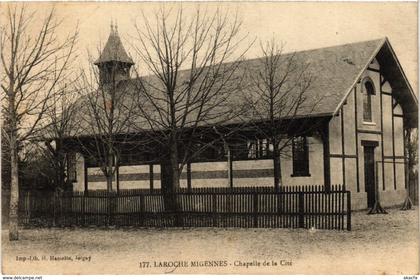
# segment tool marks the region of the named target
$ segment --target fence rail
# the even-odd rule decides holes
[[[189,227],[221,227],[292,228],[343,229],[351,230],[351,194],[342,186],[331,186],[330,190],[326,191],[323,186],[297,186],[295,187],[283,187],[279,190],[275,190],[271,187],[239,188],[214,188],[183,190],[168,194],[164,194],[159,191],[131,191],[116,193],[95,192],[81,193],[65,193],[61,195],[30,192],[21,194],[21,207],[20,211],[21,223],[25,225],[72,226],[72,225],[85,226],[91,225],[102,226],[106,225],[125,226],[168,227],[176,226]],[[169,211],[167,205],[169,197],[175,201],[176,207]]]

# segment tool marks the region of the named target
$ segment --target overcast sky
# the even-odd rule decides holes
[[[281,2],[274,2],[258,3],[254,2],[238,3],[213,3],[201,3],[201,7],[211,10],[217,7],[233,13],[237,10],[243,22],[242,30],[249,33],[250,38],[269,39],[275,36],[278,40],[286,43],[285,51],[295,51],[309,49],[380,38],[387,36],[393,47],[413,88],[417,91],[417,2],[384,3],[372,2],[368,3],[346,2],[299,2],[295,3]],[[57,16],[64,19],[64,27],[63,34],[70,31],[78,22],[80,33],[79,47],[83,58],[87,51],[95,53],[99,43],[104,44],[109,34],[111,19],[118,22],[118,29],[126,49],[130,52],[130,38],[135,32],[133,21],[141,21],[141,12],[150,15],[163,4],[159,3],[106,3],[102,2],[92,3],[68,3],[55,3]],[[259,55],[259,47],[256,43],[247,54],[248,59]],[[196,3],[183,3],[182,7],[186,12],[195,10]],[[46,10],[47,3],[39,3],[31,5],[41,12]]]

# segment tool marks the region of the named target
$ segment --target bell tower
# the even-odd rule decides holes
[[[104,48],[99,57],[94,63],[98,67],[100,72],[99,75],[101,85],[107,85],[118,82],[121,80],[126,80],[130,78],[130,68],[134,64],[133,60],[129,57],[123,46],[120,38],[118,32],[118,27],[111,22],[111,31],[107,41]]]

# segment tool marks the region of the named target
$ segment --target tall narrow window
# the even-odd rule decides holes
[[[301,136],[297,137],[294,137],[292,141],[293,164],[293,172],[292,176],[310,176],[309,171],[309,154],[308,149],[307,140],[305,136]]]
[[[372,95],[376,94],[375,93],[375,90],[373,85],[371,81],[366,81],[363,86],[364,95],[363,96],[363,120],[367,122],[371,122],[373,121],[372,116]]]

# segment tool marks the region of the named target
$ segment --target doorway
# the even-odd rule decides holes
[[[362,148],[364,148],[364,170],[365,186],[365,190],[367,194],[367,203],[368,208],[369,208],[373,207],[375,200],[375,189],[376,185],[375,178],[375,158],[374,154],[375,146],[371,145],[366,145]]]

